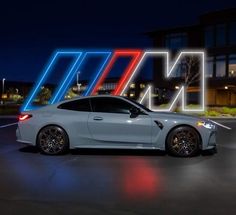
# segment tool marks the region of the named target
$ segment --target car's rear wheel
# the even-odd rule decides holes
[[[201,140],[199,135],[197,131],[193,128],[189,126],[179,126],[171,131],[168,136],[167,138],[167,142],[166,142],[169,153],[175,156],[186,157],[190,157],[195,155],[199,152]]]
[[[37,145],[42,153],[47,154],[53,155],[62,154],[66,153],[69,147],[69,140],[66,132],[61,127],[54,125],[49,125],[51,126],[47,126],[41,129],[38,135],[37,141]]]

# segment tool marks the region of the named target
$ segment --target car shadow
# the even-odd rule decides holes
[[[157,150],[145,150],[127,149],[95,149],[85,148],[81,148],[79,149],[71,149],[68,154],[75,155],[111,155],[113,156],[118,155],[116,156],[125,155],[129,155],[148,156],[165,156],[167,153],[163,151]],[[24,147],[19,149],[20,152],[27,153],[34,153],[32,154],[40,153],[39,151],[36,147],[32,146],[26,146]]]
[[[105,155],[110,156],[108,155],[116,156],[120,156],[124,155],[125,156],[129,155],[138,156],[166,156],[168,153],[164,151],[158,150],[149,150],[141,149],[143,150],[137,149],[97,149],[85,148],[81,148],[79,149],[71,149],[68,154],[75,155]],[[38,149],[36,147],[32,146],[26,146],[24,147],[19,149],[20,152],[27,153],[34,153],[32,154],[40,153]],[[217,149],[212,149],[214,150],[210,150],[202,151],[193,157],[202,156],[211,156],[217,153]],[[170,155],[173,157],[178,157],[176,156]]]
[[[210,156],[214,155],[218,153],[217,148],[214,148],[212,149],[201,151],[201,155],[204,156]]]
[[[163,151],[157,150],[146,150],[128,149],[96,149],[85,148],[81,149],[74,149],[70,150],[71,154],[74,155],[105,155],[120,156],[124,155],[124,156],[128,155],[141,156],[165,156],[167,153]]]
[[[29,153],[39,153],[39,151],[36,147],[32,146],[24,146],[24,147],[19,149],[20,152]]]

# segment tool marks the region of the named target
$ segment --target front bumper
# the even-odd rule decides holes
[[[209,136],[208,141],[207,148],[205,149],[211,149],[216,147],[216,136],[217,132],[215,131],[211,131]]]

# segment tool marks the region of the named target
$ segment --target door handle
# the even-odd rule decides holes
[[[103,117],[96,116],[92,119],[95,120],[99,121],[103,120]]]

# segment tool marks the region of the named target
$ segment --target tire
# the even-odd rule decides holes
[[[195,155],[199,153],[201,140],[199,135],[197,131],[193,128],[189,126],[179,126],[171,131],[168,135],[166,143],[167,149],[170,154],[175,156],[182,157],[190,157]]]
[[[58,126],[54,125],[50,125],[43,128],[40,131],[37,138],[37,145],[40,151],[44,154],[53,155],[64,154],[68,151],[69,147],[69,141],[67,133],[66,134],[65,130]]]

